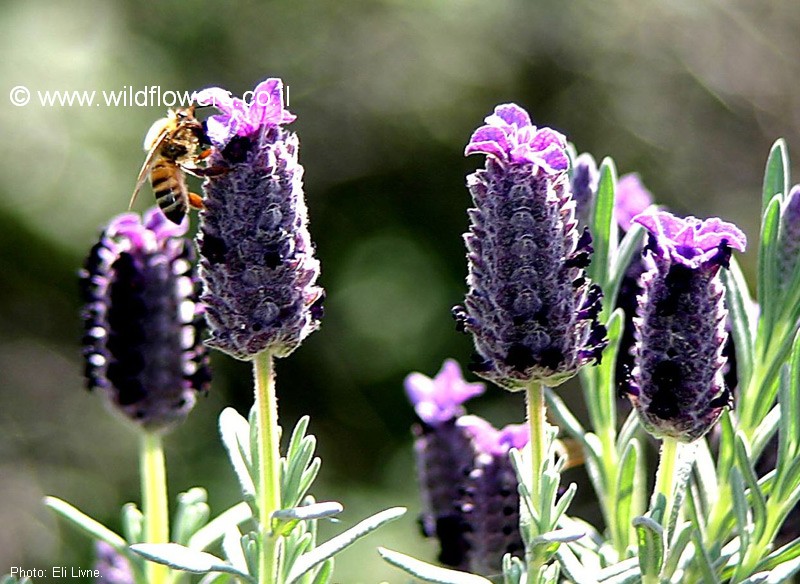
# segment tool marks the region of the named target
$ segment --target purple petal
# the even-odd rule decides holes
[[[296,118],[283,108],[283,86],[282,81],[278,78],[271,78],[262,82],[255,88],[250,106],[249,117],[250,121],[258,127],[267,125],[271,126],[275,126],[292,121]]]
[[[625,231],[630,230],[633,218],[647,209],[653,202],[653,197],[649,190],[646,189],[637,173],[629,173],[619,178],[616,186],[614,214],[619,227]]]
[[[233,113],[232,106],[234,99],[228,91],[218,87],[210,87],[195,93],[195,101],[202,106],[212,106],[224,113],[229,114]]]
[[[552,147],[562,149],[566,147],[566,139],[564,135],[550,128],[541,128],[533,135],[529,142],[530,148],[537,151],[544,151]]]
[[[485,120],[487,124],[494,125],[499,120],[507,124],[515,126],[518,129],[532,125],[529,114],[523,109],[517,105],[512,103],[507,103],[496,106],[493,115],[488,116]]]
[[[656,206],[651,206],[644,212],[634,217],[633,221],[642,225],[655,237],[658,247],[675,261],[691,268],[696,268],[716,255],[718,248],[724,243],[730,247],[739,251],[744,251],[746,246],[746,235],[734,225],[716,218],[712,218],[704,221],[691,216],[682,219],[664,211],[659,211]]]
[[[525,424],[510,424],[501,429],[498,435],[498,445],[507,451],[511,448],[515,448],[519,450],[525,447],[529,443],[530,431],[529,426]]]
[[[210,116],[206,122],[206,134],[213,145],[218,148],[224,148],[228,143],[237,133],[238,122],[227,114]]]
[[[463,413],[462,404],[471,398],[483,393],[485,386],[481,383],[468,383],[463,379],[461,369],[455,360],[447,359],[436,377],[432,379],[420,373],[412,373],[407,376],[404,383],[406,392],[418,415],[422,420],[430,425],[437,425],[457,417]]]

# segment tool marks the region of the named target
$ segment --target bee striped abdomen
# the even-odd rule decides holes
[[[178,165],[171,161],[163,158],[155,162],[150,175],[150,180],[159,208],[169,220],[177,224],[181,223],[188,210],[188,191],[183,174]]]

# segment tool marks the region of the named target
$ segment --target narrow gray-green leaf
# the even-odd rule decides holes
[[[143,533],[144,517],[142,513],[134,503],[128,503],[123,506],[121,511],[122,531],[124,538],[127,543],[138,543],[143,542]]]
[[[657,576],[660,572],[664,561],[665,553],[664,530],[660,524],[649,517],[643,516],[635,517],[632,523],[637,534],[638,546],[638,553],[640,570],[643,576]]]
[[[243,493],[246,498],[255,498],[255,477],[251,476],[252,460],[252,453],[250,449],[250,429],[246,420],[232,408],[226,408],[219,416],[219,427],[222,441],[228,453],[230,461],[238,478]]]
[[[112,546],[116,551],[125,551],[128,544],[122,537],[68,503],[55,497],[47,496],[43,499],[44,505],[68,521],[88,535],[93,539],[97,539],[105,542]]]
[[[318,565],[330,558],[356,541],[385,524],[395,520],[405,514],[406,509],[402,507],[394,507],[378,513],[362,521],[343,533],[336,536],[298,558],[291,570],[287,579],[287,584],[291,584]]]
[[[378,552],[385,561],[424,581],[439,584],[493,584],[490,580],[482,577],[464,572],[442,568],[401,553],[383,548],[378,548]]]
[[[317,571],[311,584],[327,584],[330,580],[333,573],[334,561],[332,558],[323,563]]]
[[[775,142],[771,148],[766,165],[762,191],[762,213],[776,193],[784,197],[787,193],[790,182],[789,170],[790,172],[788,149],[784,139],[780,138]]]
[[[245,502],[240,502],[219,515],[196,532],[189,540],[188,547],[194,550],[201,551],[206,549],[216,542],[220,540],[231,526],[238,525],[252,518],[252,514],[249,505]]]
[[[762,223],[758,262],[758,296],[761,314],[758,330],[760,356],[765,355],[772,342],[771,336],[775,325],[775,318],[778,305],[778,289],[777,268],[779,224],[780,218],[780,195],[776,195],[768,204]]]
[[[761,572],[754,574],[750,577],[742,581],[742,584],[755,584],[759,583],[770,584],[785,584],[792,581],[792,577],[800,571],[800,559],[795,559],[779,565],[767,572]]]
[[[613,307],[616,303],[617,298],[623,278],[634,256],[640,252],[642,243],[644,239],[646,231],[641,225],[633,224],[625,235],[620,244],[616,254],[612,259],[609,276],[606,285],[603,289],[604,293],[604,306]]]
[[[752,308],[753,302],[748,289],[746,281],[735,257],[730,257],[730,270],[720,270],[726,291],[725,301],[729,312],[729,320],[731,324],[731,332],[735,349],[737,371],[740,387],[746,386],[752,374],[754,358],[753,354],[754,346],[752,334],[755,329],[752,319]]]
[[[286,520],[297,520],[304,521],[324,518],[337,515],[343,511],[343,506],[337,502],[321,502],[310,505],[286,509],[277,510],[272,515],[273,519]]]
[[[692,537],[692,532],[695,528],[691,523],[684,523],[676,527],[671,543],[667,546],[667,558],[662,573],[663,579],[669,579],[680,567],[680,563],[681,557]]]
[[[130,549],[134,552],[149,560],[166,565],[172,568],[194,573],[222,572],[235,575],[248,582],[256,582],[251,576],[241,571],[231,564],[209,553],[196,551],[181,545],[172,543],[165,544],[134,544]]]
[[[633,515],[634,491],[637,487],[636,475],[639,458],[639,442],[634,440],[628,443],[617,470],[616,485],[617,494],[616,509],[614,523],[618,531],[617,535],[618,541],[628,543],[629,539],[628,535]]]
[[[738,431],[735,436],[735,440],[734,449],[737,461],[737,464],[745,483],[750,492],[750,503],[753,515],[754,529],[752,535],[753,539],[757,541],[760,539],[766,526],[767,518],[767,511],[765,498],[758,486],[758,479],[755,473],[749,454],[749,449],[744,436],[742,432]]]
[[[771,569],[782,563],[790,561],[800,557],[800,536],[787,544],[769,554],[766,558],[763,559],[757,568],[758,571],[763,571]]]
[[[615,190],[617,175],[613,160],[607,157],[601,163],[599,173],[598,191],[592,211],[589,227],[592,237],[592,246],[594,250],[588,272],[590,279],[603,287],[609,271],[609,259],[616,250],[616,227],[613,223],[613,217]]]
[[[720,584],[720,581],[712,565],[711,560],[706,549],[699,531],[695,529],[691,532],[695,550],[695,554],[693,558],[694,566],[698,567],[703,577],[702,582],[705,584]]]
[[[582,584],[597,584],[597,581],[591,573],[582,565],[580,561],[572,551],[569,546],[560,546],[556,553],[558,561],[565,576],[574,582],[578,582]]]
[[[741,547],[746,550],[750,544],[750,535],[752,530],[752,526],[750,518],[750,511],[745,492],[744,480],[738,468],[734,467],[731,471],[731,485],[734,513],[741,542]]]

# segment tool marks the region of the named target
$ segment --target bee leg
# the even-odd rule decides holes
[[[188,203],[190,207],[194,209],[201,210],[204,208],[203,198],[199,195],[190,191],[188,194]]]
[[[220,166],[202,167],[185,165],[181,165],[181,169],[186,173],[199,178],[210,176],[219,176],[229,172],[230,169],[225,167]]]

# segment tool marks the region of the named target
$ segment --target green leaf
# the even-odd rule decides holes
[[[187,544],[191,536],[199,529],[207,523],[210,515],[210,509],[207,503],[207,495],[205,490],[201,488],[193,488],[186,492],[179,495],[177,508],[173,522],[172,529],[173,533],[172,537],[172,541],[183,544]]]
[[[730,270],[720,270],[726,291],[725,303],[729,311],[732,337],[736,353],[736,363],[739,386],[744,388],[748,384],[753,371],[754,351],[753,333],[755,329],[752,312],[753,302],[748,289],[746,281],[735,257],[730,257]]]
[[[800,468],[797,464],[797,459],[800,452],[800,378],[800,331],[794,337],[789,367],[789,383],[782,383],[779,389],[780,418],[779,423],[778,455],[776,468],[777,472],[777,496],[783,497],[792,484],[796,483]]]
[[[616,510],[614,523],[619,532],[617,536],[618,541],[629,542],[628,534],[633,516],[634,490],[639,487],[637,479],[637,466],[639,462],[640,448],[638,440],[633,440],[627,445],[617,470],[616,485],[617,493]]]
[[[103,541],[109,544],[116,550],[125,553],[127,549],[127,542],[120,536],[89,516],[83,513],[76,508],[62,500],[51,496],[44,497],[44,505],[65,519],[85,533],[91,538]]]
[[[165,544],[133,544],[130,549],[134,552],[149,560],[180,570],[195,573],[220,572],[232,574],[248,582],[255,583],[255,579],[246,573],[241,571],[229,563],[211,554],[190,549],[179,544],[169,543]]]
[[[231,526],[224,536],[222,544],[222,549],[228,562],[234,566],[238,570],[245,573],[249,573],[249,571],[242,544],[243,544],[241,532],[235,526]]]
[[[406,509],[402,507],[394,507],[378,513],[364,520],[343,533],[336,536],[312,550],[302,555],[294,564],[287,579],[287,584],[291,584],[297,581],[300,577],[309,572],[315,567],[349,546],[361,538],[385,524],[395,520],[405,514]]]
[[[792,577],[800,571],[800,558],[780,564],[767,572],[759,572],[742,581],[742,584],[754,584],[758,583],[771,584],[784,584],[791,581]]]
[[[592,211],[589,227],[592,237],[592,246],[594,250],[591,263],[587,271],[591,280],[604,288],[608,272],[609,260],[616,251],[616,236],[617,232],[613,218],[615,190],[617,175],[615,166],[612,158],[605,158],[600,165],[597,196]]]
[[[319,519],[337,515],[343,511],[343,506],[337,502],[321,502],[313,504],[287,509],[277,510],[272,514],[273,518],[286,521],[290,520],[303,521]]]
[[[594,368],[594,378],[596,382],[596,387],[586,387],[584,394],[585,399],[595,433],[602,435],[615,432],[617,424],[617,394],[615,382],[615,372],[620,340],[623,332],[624,324],[624,313],[620,308],[613,312],[606,325],[608,344],[603,354],[603,361]]]
[[[750,535],[752,530],[752,526],[750,518],[750,511],[745,492],[744,480],[738,468],[734,467],[731,472],[731,487],[733,499],[734,514],[736,521],[742,549],[748,549],[750,545]]]
[[[752,510],[754,529],[752,535],[754,541],[759,541],[766,527],[767,519],[767,511],[765,499],[758,485],[758,479],[755,473],[749,454],[749,449],[745,438],[742,432],[738,431],[735,436],[735,442],[734,447],[738,468],[750,493],[749,499]]]
[[[684,523],[676,528],[672,540],[667,549],[667,558],[662,573],[663,579],[669,579],[679,569],[681,557],[692,537],[692,532],[696,529],[691,523]]]
[[[122,529],[125,541],[129,543],[139,543],[143,542],[143,537],[144,517],[142,513],[134,503],[127,503],[122,507],[121,516]]]
[[[776,312],[778,305],[779,290],[777,270],[777,253],[780,215],[780,195],[776,195],[769,203],[765,212],[762,222],[758,264],[758,295],[761,312],[761,318],[759,322],[758,333],[760,356],[763,357],[772,343],[772,334],[775,323]]]
[[[762,571],[769,570],[781,564],[795,559],[800,558],[800,536],[789,543],[774,551],[765,558],[762,561],[758,566],[757,570]]]
[[[442,568],[414,558],[404,554],[383,548],[377,548],[381,557],[389,563],[424,581],[439,584],[493,584],[490,580],[482,577],[464,572]]]
[[[222,441],[228,453],[230,461],[240,484],[245,500],[255,500],[255,481],[254,470],[250,440],[250,427],[247,421],[234,409],[229,407],[222,411],[219,418],[219,427]]]
[[[609,307],[613,307],[616,303],[617,298],[623,278],[634,256],[640,253],[641,247],[645,236],[646,230],[640,225],[634,223],[623,238],[616,253],[612,260],[609,275],[604,290],[604,306]]]
[[[560,498],[553,510],[552,517],[552,523],[557,524],[568,508],[577,492],[577,484],[572,483]]]
[[[585,568],[568,546],[560,546],[556,553],[556,556],[563,572],[565,576],[574,582],[578,582],[582,584],[597,584],[597,580],[593,576],[588,569]]]
[[[658,522],[651,518],[646,516],[635,517],[632,523],[637,534],[639,563],[640,569],[642,576],[650,576],[655,577],[660,573],[665,557],[665,550],[664,531],[662,526]]]
[[[711,560],[705,547],[699,530],[696,529],[692,531],[692,539],[694,544],[695,552],[692,560],[694,564],[699,570],[703,577],[702,582],[705,584],[720,584],[720,581],[712,565]]]
[[[199,551],[205,550],[223,537],[230,527],[239,525],[252,518],[252,513],[249,505],[245,502],[240,502],[219,515],[194,533],[189,540],[188,545],[191,549]]]
[[[325,562],[322,565],[318,570],[311,584],[326,584],[329,582],[333,572],[334,563],[334,559],[330,559]]]
[[[788,150],[785,140],[781,138],[774,143],[770,151],[766,165],[762,193],[762,212],[765,210],[772,198],[776,195],[786,196],[790,183],[790,170]]]

